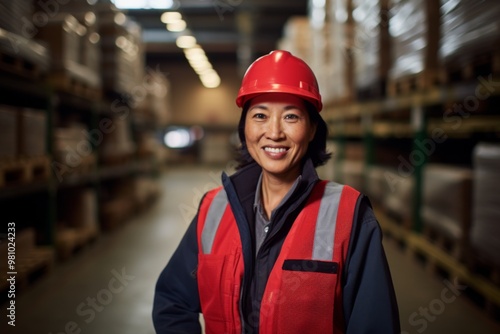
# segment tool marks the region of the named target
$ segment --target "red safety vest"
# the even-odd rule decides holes
[[[260,334],[291,333],[343,333],[345,328],[342,307],[341,274],[347,255],[354,213],[359,193],[351,187],[323,181],[315,186],[304,208],[297,217],[284,242],[282,248],[268,279],[261,304],[259,330]],[[240,292],[244,269],[241,240],[236,222],[224,189],[220,187],[209,192],[205,197],[200,207],[197,229],[199,252],[197,273],[200,301],[207,334],[232,334],[241,333]],[[249,315],[248,322],[256,318]]]

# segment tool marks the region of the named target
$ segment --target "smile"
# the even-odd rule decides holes
[[[266,152],[273,153],[283,153],[289,150],[287,149],[289,148],[280,148],[268,147],[264,147],[264,149]]]

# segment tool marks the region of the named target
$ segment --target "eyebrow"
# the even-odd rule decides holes
[[[283,109],[286,111],[294,109],[297,109],[303,111],[306,109],[304,108],[303,108],[298,105],[290,104],[292,105],[286,105]],[[250,107],[249,111],[256,108],[268,110],[269,108],[264,104],[257,104],[255,105]]]

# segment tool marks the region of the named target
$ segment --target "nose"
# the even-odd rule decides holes
[[[266,132],[267,138],[273,140],[279,140],[284,138],[284,134],[283,132],[282,125],[280,117],[275,116],[270,118],[268,124],[268,128]]]

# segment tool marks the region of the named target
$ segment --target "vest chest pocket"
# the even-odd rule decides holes
[[[332,329],[334,313],[334,305],[336,285],[338,284],[338,263],[329,261],[301,260],[285,260],[282,267],[281,294],[279,302],[278,317],[278,333],[326,333]]]

